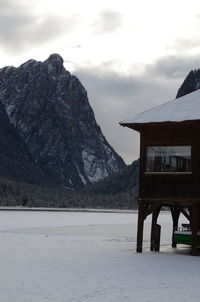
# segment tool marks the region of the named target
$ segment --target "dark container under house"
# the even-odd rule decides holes
[[[158,252],[160,248],[160,227],[157,223],[158,216],[162,207],[166,206],[170,207],[172,218],[173,227],[172,242],[172,247],[176,247],[177,243],[192,245],[192,255],[197,255],[197,250],[200,245],[200,223],[200,119],[200,89],[189,94],[171,101],[155,107],[138,115],[132,119],[120,122],[120,125],[136,130],[140,133],[140,159],[139,200],[137,239],[137,252],[142,252],[144,222],[147,216],[152,214],[150,249]],[[178,228],[179,217],[181,213],[187,218],[188,223]]]

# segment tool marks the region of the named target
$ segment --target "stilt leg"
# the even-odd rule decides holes
[[[150,249],[152,251],[157,250],[155,251],[159,251],[160,245],[160,226],[158,227],[157,223],[157,219],[160,212],[161,207],[159,204],[158,207],[153,211],[152,216],[151,234],[151,238]]]
[[[155,251],[160,251],[160,240],[161,230],[161,226],[158,224],[156,224],[155,229],[155,238],[154,236],[155,240],[154,238],[155,246]]]
[[[138,220],[137,235],[137,252],[140,253],[142,252],[143,238],[144,219],[144,205],[141,201],[139,204],[138,216]]]
[[[174,232],[177,228],[178,226],[178,222],[180,214],[180,210],[175,206],[171,206],[171,212],[173,223],[172,241],[172,247],[175,248],[176,248],[177,244],[176,241],[173,240],[173,236]]]
[[[192,224],[191,222],[192,228],[192,255],[197,255],[197,238],[198,222],[198,207],[197,203],[193,203],[192,208]]]

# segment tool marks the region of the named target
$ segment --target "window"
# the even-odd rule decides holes
[[[147,155],[146,172],[172,172],[170,173],[177,172],[191,172],[191,146],[148,146],[147,149]]]

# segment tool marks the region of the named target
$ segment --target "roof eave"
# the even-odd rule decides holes
[[[168,121],[156,122],[138,123],[132,123],[120,122],[119,124],[124,127],[128,127],[129,128],[137,131],[140,132],[145,129],[148,128],[152,127],[173,126],[189,126],[196,125],[200,126],[200,120],[185,120],[181,121]]]
[[[135,130],[139,132],[142,130],[142,124],[138,123],[126,123],[120,122],[120,124],[119,122],[120,126],[127,127],[131,129]]]

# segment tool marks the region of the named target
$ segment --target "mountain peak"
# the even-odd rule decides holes
[[[191,70],[183,82],[179,89],[177,93],[176,98],[178,98],[192,92],[197,90],[200,89],[200,69],[194,69],[196,70]]]
[[[52,54],[48,57],[46,61],[51,62],[49,63],[63,65],[63,59],[59,54],[55,53]]]
[[[64,68],[63,65],[64,60],[63,59],[59,54],[55,53],[51,54],[44,62],[47,66],[48,68],[48,72],[52,74],[52,73],[56,75],[57,74],[58,74],[62,73]]]

